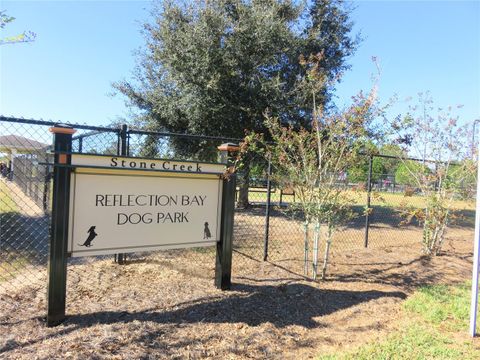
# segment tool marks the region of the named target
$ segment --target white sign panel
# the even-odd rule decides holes
[[[68,250],[74,257],[79,256],[146,251],[159,249],[180,248],[199,246],[210,246],[219,241],[222,191],[222,182],[219,176],[201,177],[184,174],[173,176],[145,176],[133,171],[126,171],[101,173],[77,172],[71,173],[70,232]]]
[[[112,169],[158,171],[169,172],[197,173],[210,173],[221,174],[225,172],[225,165],[216,163],[188,162],[160,159],[150,159],[134,158],[114,156],[106,156],[90,155],[74,154],[71,158],[71,164],[74,166],[92,166],[110,168]]]

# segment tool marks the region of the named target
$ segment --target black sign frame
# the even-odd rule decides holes
[[[52,222],[50,238],[50,251],[48,273],[47,327],[60,325],[66,318],[66,293],[69,223],[70,193],[71,172],[76,166],[71,165],[72,145],[72,136],[75,132],[74,128],[63,125],[57,125],[49,129],[54,135],[54,156]],[[236,184],[236,177],[235,173],[228,171],[229,157],[232,146],[219,146],[221,157],[221,164],[227,164],[222,185],[223,192],[221,208],[220,240],[216,244],[215,276],[214,285],[221,290],[229,290],[231,286],[231,278],[233,243],[234,207]],[[124,254],[118,254],[122,259],[121,263],[125,263]]]

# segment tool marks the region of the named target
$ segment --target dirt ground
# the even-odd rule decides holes
[[[37,290],[46,275],[41,276],[37,284],[15,284],[14,288],[3,288],[0,293],[0,358],[29,359],[73,358],[84,359],[136,359],[140,358],[191,359],[205,358],[224,359],[306,359],[340,350],[344,351],[369,341],[380,339],[397,327],[402,301],[419,286],[431,283],[459,283],[471,278],[472,230],[459,230],[449,236],[442,255],[429,260],[421,256],[419,244],[365,249],[335,253],[327,282],[313,282],[293,271],[287,260],[267,262],[257,261],[236,253],[234,257],[233,284],[231,291],[219,291],[213,285],[214,255],[212,251],[172,251],[132,259],[127,265],[119,266],[109,258],[97,261],[76,261],[69,264],[67,299],[67,319],[63,324],[53,328],[45,327],[45,292]]]

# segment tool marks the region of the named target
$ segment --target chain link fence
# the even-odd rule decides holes
[[[45,294],[48,262],[52,180],[51,152],[52,136],[48,129],[56,123],[49,122],[0,117],[0,160],[1,166],[0,197],[0,292],[5,294],[27,288],[39,294]],[[270,181],[269,172],[274,172],[265,159],[253,157],[248,163],[248,168],[241,168],[238,173],[234,230],[233,276],[249,269],[253,272],[264,259],[291,272],[303,275],[304,263],[304,226],[301,214],[290,211],[290,205],[296,201],[295,192]],[[356,215],[351,221],[338,229],[333,238],[333,252],[347,252],[365,248],[407,246],[420,241],[422,234],[421,227],[415,222],[406,223],[401,210],[409,206],[421,207],[423,200],[417,189],[395,174],[401,160],[388,158],[390,173],[372,171],[373,157],[365,160],[370,162],[369,171],[364,172],[364,177],[351,178],[347,173],[340,184],[352,197],[352,209]],[[217,147],[223,142],[238,142],[238,139],[153,132],[138,129],[98,127],[74,124],[75,132],[72,143],[73,151],[79,153],[208,161],[216,161],[218,154]],[[68,259],[67,294],[89,294],[94,298],[99,297],[107,283],[103,279],[112,277],[121,266],[118,262],[129,265],[144,264],[200,274],[213,279],[215,260],[215,248],[195,248],[189,249],[123,254],[119,256],[94,256]],[[473,227],[474,210],[473,202],[458,201],[459,222],[452,224],[452,234],[461,234],[462,229]],[[307,267],[312,268],[312,240],[310,240]],[[325,248],[319,248],[320,257]]]
[[[371,209],[368,224],[368,247],[402,247],[421,242],[423,228],[416,217],[409,219],[408,213],[415,209],[426,208],[426,199],[409,172],[404,165],[404,161],[393,156],[373,155],[370,160],[372,165],[383,163],[384,168],[370,170],[371,186],[368,196]],[[452,238],[463,236],[473,229],[475,214],[475,192],[476,180],[472,174],[470,180],[456,185],[460,188],[457,192],[462,195],[453,200],[448,232],[448,236]],[[412,168],[418,167],[427,169],[431,167],[430,171],[435,171],[434,164],[429,164],[419,159],[410,159],[406,160],[415,164],[408,165]],[[384,173],[386,167],[390,172]]]
[[[41,121],[0,117],[0,161],[2,165],[0,187],[0,292],[4,294],[17,293],[23,290],[45,295],[47,280],[51,217],[52,168],[53,157],[51,153],[53,136],[48,130],[56,123]],[[216,161],[219,154],[217,148],[220,144],[236,139],[170,134],[129,129],[125,126],[118,128],[106,128],[74,124],[70,124],[76,131],[72,139],[72,151],[77,153],[192,160],[205,161]],[[121,266],[118,264],[156,264],[163,267],[181,267],[187,264],[182,271],[193,271],[205,274],[213,279],[216,253],[213,247],[176,250],[131,253],[125,254],[69,258],[67,268],[67,295],[87,293],[98,294],[105,285],[100,279],[100,274],[104,274],[106,269]],[[239,269],[242,265],[244,256],[233,261]]]
[[[5,290],[35,284],[37,289],[45,290],[49,243],[51,178],[51,168],[41,164],[49,161],[50,155],[51,135],[48,130],[49,125],[38,122],[5,121],[0,121],[0,162],[1,166],[0,199],[0,287]]]

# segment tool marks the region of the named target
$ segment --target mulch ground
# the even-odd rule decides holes
[[[366,249],[334,254],[327,281],[313,282],[292,270],[288,263],[257,261],[238,254],[234,256],[233,283],[231,291],[220,291],[213,286],[214,257],[212,251],[164,252],[146,258],[136,257],[123,267],[113,263],[111,257],[95,261],[74,261],[69,265],[66,322],[54,328],[46,328],[44,319],[46,303],[45,292],[37,290],[47,275],[42,275],[36,284],[15,284],[14,288],[4,288],[0,293],[0,358],[29,359],[140,359],[196,359],[203,358],[226,359],[305,359],[340,350],[344,351],[364,343],[381,339],[398,326],[402,301],[419,286],[432,283],[459,283],[471,278],[472,231],[457,232],[446,241],[444,254],[429,260],[421,256],[419,244],[378,249]]]

